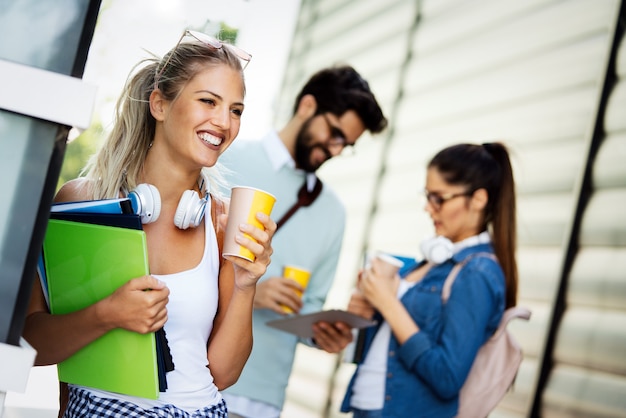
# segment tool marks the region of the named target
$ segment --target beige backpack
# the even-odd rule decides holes
[[[474,361],[471,369],[459,395],[459,406],[457,418],[484,418],[494,409],[512,386],[523,357],[522,350],[519,344],[506,328],[511,319],[518,318],[528,320],[532,313],[526,308],[517,306],[507,309],[504,313],[497,330],[483,345],[479,350]],[[452,285],[459,271],[470,258],[477,256],[486,257],[497,260],[492,253],[477,253],[467,258],[455,266],[447,277],[442,290],[442,299],[444,303],[448,300]]]

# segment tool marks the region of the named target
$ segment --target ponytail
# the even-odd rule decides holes
[[[517,240],[516,203],[514,179],[508,152],[505,146],[500,143],[483,144],[484,149],[492,156],[499,166],[500,177],[499,188],[495,196],[495,200],[492,207],[491,220],[493,241],[496,255],[504,272],[506,279],[506,308],[512,307],[517,304],[518,272],[515,254]]]

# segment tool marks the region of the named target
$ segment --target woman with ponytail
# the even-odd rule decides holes
[[[350,383],[342,407],[343,412],[353,411],[354,418],[409,417],[452,417],[457,414],[459,394],[479,349],[497,329],[505,309],[516,305],[517,293],[515,187],[508,151],[502,143],[481,144],[461,144],[450,146],[437,153],[428,163],[425,190],[426,201],[425,209],[432,219],[437,238],[423,243],[424,259],[408,260],[392,281],[379,274],[377,260],[373,260],[370,268],[359,275],[358,290],[351,298],[348,310],[361,315],[378,319],[380,325],[366,330],[363,357]],[[459,271],[447,302],[442,301],[443,284],[454,266],[464,261],[463,268]]]

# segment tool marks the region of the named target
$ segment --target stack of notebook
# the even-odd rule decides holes
[[[45,296],[52,314],[65,314],[82,309],[108,296],[132,278],[149,274],[146,239],[139,216],[134,214],[129,199],[109,199],[92,201],[53,204],[38,269]],[[58,373],[60,381],[136,396],[154,399],[167,388],[165,373],[174,369],[164,330],[155,333],[141,334],[117,328],[89,344],[66,360],[58,364]]]

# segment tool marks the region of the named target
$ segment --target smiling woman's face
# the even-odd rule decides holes
[[[188,159],[201,167],[209,167],[215,165],[219,156],[227,149],[239,133],[241,118],[244,107],[244,86],[241,73],[226,65],[211,66],[197,73],[183,88],[174,101],[163,101],[163,112],[154,116],[157,120],[162,121],[162,129],[155,137],[155,147],[161,141],[168,145],[177,158]]]

